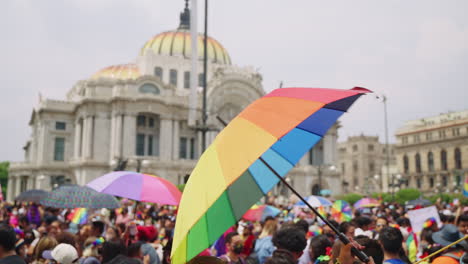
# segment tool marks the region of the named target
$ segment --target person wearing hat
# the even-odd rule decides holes
[[[71,245],[62,243],[63,244],[58,244],[52,251],[48,250],[44,251],[42,255],[44,259],[54,260],[59,264],[67,264],[78,263],[79,257],[76,249],[72,246]]]
[[[446,250],[441,256],[437,257],[433,260],[432,264],[456,264],[461,263],[460,260],[465,253],[468,248],[468,245],[466,241],[462,241]],[[432,238],[434,242],[443,246],[447,246],[465,236],[458,231],[458,227],[452,224],[447,224],[439,231],[432,234]]]

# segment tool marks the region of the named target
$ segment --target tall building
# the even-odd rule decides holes
[[[180,23],[177,29],[160,33],[144,43],[134,62],[127,64],[110,66],[98,71],[87,79],[79,81],[67,92],[66,100],[41,99],[32,112],[30,120],[31,135],[24,147],[24,161],[10,165],[7,199],[12,199],[22,191],[35,188],[49,190],[64,183],[85,184],[93,179],[117,168],[155,174],[178,184],[185,182],[201,153],[201,132],[188,124],[191,62],[190,12],[187,5],[180,16]],[[209,145],[223,126],[215,117],[219,116],[227,123],[250,103],[264,94],[261,75],[251,67],[240,67],[232,64],[230,54],[216,39],[209,37],[207,41],[208,55],[207,90],[208,133],[207,140]],[[337,125],[324,138],[288,175],[288,180],[303,194],[310,194],[313,187],[318,185],[317,169],[313,165],[325,162],[332,164],[336,156]],[[333,186],[335,193],[339,191],[334,172],[324,172],[322,188]],[[199,45],[199,69],[202,69],[203,45]],[[199,74],[199,86],[203,86],[203,74]],[[286,194],[286,190],[280,186],[275,191]],[[201,112],[201,95],[199,97],[198,117]],[[199,34],[198,40],[201,44],[204,36]]]
[[[467,174],[468,160],[468,110],[465,111],[445,113],[440,115],[406,122],[405,125],[397,130],[396,135],[397,143],[396,148],[398,168],[404,178],[408,179],[410,186],[417,188],[427,193],[450,192],[460,192],[462,189],[463,181]]]
[[[342,177],[342,183],[344,187],[344,192],[347,193],[355,192],[365,194],[370,194],[374,192],[379,192],[386,191],[390,182],[391,170],[386,170],[387,156],[385,144],[380,143],[378,136],[367,136],[362,134],[358,136],[351,136],[344,142],[340,142],[338,148],[338,161],[339,167]],[[394,151],[394,147],[390,143],[389,148],[389,169],[395,164]]]

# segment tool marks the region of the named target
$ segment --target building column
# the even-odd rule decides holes
[[[123,156],[124,158],[128,158],[132,156],[135,156],[136,146],[136,115],[134,114],[127,114],[124,116],[123,123]]]
[[[13,201],[14,197],[13,196],[13,192],[15,187],[14,184],[15,182],[12,175],[11,174],[8,178],[8,182],[6,198],[7,201]]]
[[[20,190],[21,184],[21,176],[17,176],[16,178],[15,176],[15,187],[13,197],[13,199],[21,193],[21,188]]]
[[[122,134],[123,125],[122,127],[123,119],[124,118],[122,114],[117,114],[113,116],[112,131],[111,135],[113,137],[111,141],[112,146],[111,159],[117,158],[122,156],[122,138],[123,132]]]
[[[84,120],[84,137],[83,148],[84,146],[83,156],[87,159],[92,158],[93,154],[93,143],[94,117],[92,116],[87,116]]]
[[[166,160],[170,160],[172,155],[173,133],[172,129],[173,125],[173,121],[169,119],[160,119],[160,151],[159,151],[161,159]]]
[[[93,135],[92,148],[93,160],[101,162],[106,162],[110,152],[110,148],[109,147],[111,143],[111,134],[109,129],[110,127],[110,121],[107,115],[103,113],[100,113],[95,116],[93,120]]]
[[[31,175],[30,174],[27,178],[27,189],[30,190],[35,188],[35,179],[33,178],[36,178]]]
[[[39,125],[39,144],[37,152],[37,163],[39,164],[43,163],[43,162],[45,158],[45,152],[46,154],[45,148],[47,145],[46,139],[47,135],[46,130],[46,124],[43,122],[42,121]]]
[[[172,144],[173,142],[172,153],[172,158],[173,160],[177,160],[179,159],[179,155],[180,129],[180,124],[179,120],[173,120],[173,139]]]
[[[81,119],[77,119],[75,123],[74,144],[74,158],[77,159],[81,156],[81,148],[82,142],[81,143],[82,134],[81,136],[82,128]]]

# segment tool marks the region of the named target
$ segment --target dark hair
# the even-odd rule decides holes
[[[297,262],[294,258],[290,251],[278,249],[276,250],[275,250],[270,258],[268,258],[264,264],[296,264]]]
[[[288,250],[292,252],[302,252],[306,246],[307,242],[305,237],[305,233],[300,229],[296,227],[290,227],[286,228],[283,228],[274,234],[272,241],[275,246],[280,249],[284,249]]]
[[[360,236],[355,237],[355,241],[360,244],[360,245],[365,247],[362,251],[367,254],[365,255],[372,256],[376,264],[382,263],[384,254],[380,245],[377,240],[371,239],[369,237],[362,235],[358,235]]]
[[[346,233],[350,227],[354,227],[355,225],[351,222],[343,222],[339,225],[338,230],[342,233]]]
[[[317,235],[319,236],[315,236],[310,239],[310,244],[309,249],[313,254],[313,259],[311,260],[315,261],[318,257],[322,255],[326,255],[327,251],[326,248],[329,247],[331,248],[333,244],[332,243],[328,237],[329,236],[323,235]]]
[[[403,236],[400,230],[396,228],[390,227],[385,227],[380,231],[379,236],[379,240],[384,250],[385,251],[391,253],[398,254],[402,248]]]
[[[169,238],[169,239],[166,244],[163,248],[163,257],[162,264],[170,264],[170,261],[167,259],[170,259],[170,255],[172,250],[172,238]]]
[[[141,248],[141,247],[143,244],[143,242],[137,241],[139,242],[132,243],[128,248],[127,252],[127,256],[132,258],[135,257],[139,256]]]
[[[102,250],[102,263],[106,263],[110,261],[114,258],[119,254],[126,255],[126,248],[122,241],[118,240],[120,241],[113,241],[109,242],[107,241],[103,243]]]
[[[10,251],[14,249],[15,249],[16,238],[16,234],[13,228],[5,224],[1,224],[0,227],[0,247],[1,247],[6,251]]]
[[[453,223],[454,225],[455,220],[455,216],[451,215],[447,216],[447,223]]]
[[[232,242],[232,238],[235,236],[240,235],[236,232],[232,232],[228,233],[225,237],[225,243],[230,243]]]
[[[404,226],[410,226],[410,222],[408,218],[404,217],[399,217],[396,221],[398,225],[403,227]]]
[[[427,227],[429,228],[424,228],[421,232],[420,236],[421,240],[427,241],[429,245],[430,244],[431,245],[435,243],[432,238],[433,231],[432,231],[431,227]]]
[[[360,228],[364,227],[365,226],[370,225],[372,222],[373,221],[369,218],[364,216],[360,216],[362,217],[359,217],[355,219],[356,225]]]
[[[57,233],[56,238],[57,241],[60,245],[62,243],[72,245],[70,246],[76,247],[76,236],[69,232],[62,232],[58,234]]]
[[[301,229],[306,233],[309,231],[309,223],[303,219],[300,220],[295,223],[295,226]]]
[[[339,223],[337,221],[333,220],[329,220],[329,222],[332,226],[333,224],[333,227],[338,228],[339,227]]]
[[[439,213],[439,217],[441,221],[441,222],[445,223],[447,220],[447,216],[445,214]]]
[[[462,214],[464,215],[460,215],[457,222],[457,226],[460,222],[468,222],[468,215],[466,214]]]
[[[99,235],[103,233],[104,231],[105,224],[101,221],[94,221],[93,223],[92,221],[92,226],[93,228],[98,230],[99,231]]]

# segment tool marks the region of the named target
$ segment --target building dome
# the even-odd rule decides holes
[[[164,32],[155,36],[151,40],[147,41],[141,50],[139,55],[144,55],[150,50],[159,55],[165,55],[179,57],[186,59],[191,59],[191,35],[190,30],[181,28],[178,29],[173,31]],[[231,64],[231,59],[226,49],[216,40],[214,38],[208,37],[207,43],[208,49],[208,60],[213,63],[224,64]],[[203,41],[204,37],[202,34],[198,34],[198,56],[199,60],[203,60],[204,52],[204,48]]]
[[[109,78],[114,79],[125,80],[132,79],[132,80],[136,79],[141,76],[140,72],[138,68],[135,64],[125,64],[121,65],[116,65],[110,66],[100,70],[94,74],[90,79]]]

